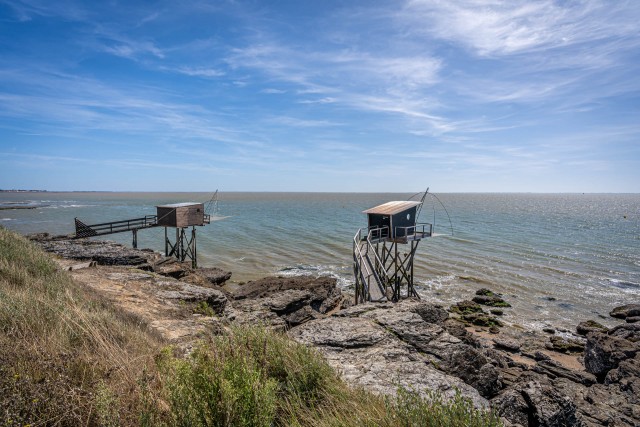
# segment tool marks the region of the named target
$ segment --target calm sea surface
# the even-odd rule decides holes
[[[435,222],[437,236],[420,242],[416,262],[415,277],[422,298],[448,304],[464,298],[470,299],[477,288],[487,287],[504,295],[513,305],[505,320],[530,327],[541,328],[548,324],[572,329],[580,320],[595,319],[611,325],[611,320],[597,318],[616,306],[633,302],[640,303],[640,194],[437,194],[450,215],[431,197],[427,198],[420,222]],[[297,275],[331,274],[345,287],[353,283],[351,260],[352,239],[358,228],[367,226],[363,210],[391,200],[405,200],[412,194],[278,193],[222,193],[219,197],[219,215],[230,216],[198,230],[198,253],[200,266],[216,266],[232,271],[235,283],[274,274]],[[0,193],[0,206],[12,203],[48,205],[30,210],[0,210],[0,225],[21,233],[48,232],[54,234],[73,233],[74,216],[88,224],[155,215],[155,205],[190,201],[206,203],[213,195],[202,193]],[[164,229],[141,230],[138,237],[139,245],[163,252]],[[105,238],[131,245],[131,233],[122,233]]]

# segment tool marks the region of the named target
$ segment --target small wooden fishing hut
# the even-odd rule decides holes
[[[419,242],[424,238],[432,236],[433,224],[417,222],[428,188],[420,201],[391,201],[363,211],[367,216],[369,226],[358,230],[353,240],[353,258],[355,282],[355,304],[369,301],[397,301],[402,297],[419,297],[414,288],[414,258]]]

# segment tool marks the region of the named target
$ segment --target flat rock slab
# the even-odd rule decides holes
[[[384,395],[394,395],[400,385],[425,394],[430,391],[438,391],[445,397],[454,397],[457,389],[465,397],[470,399],[476,407],[487,407],[488,403],[476,390],[459,379],[439,371],[432,366],[430,359],[371,319],[333,316],[329,318],[314,320],[289,331],[289,335],[296,341],[317,348],[346,381]]]

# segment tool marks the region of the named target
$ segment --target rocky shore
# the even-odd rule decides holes
[[[395,303],[374,303],[351,306],[352,297],[343,293],[329,277],[268,277],[231,289],[224,286],[231,273],[216,269],[192,269],[187,265],[148,250],[134,250],[109,242],[52,238],[44,234],[31,237],[46,250],[56,255],[61,268],[69,270],[74,279],[126,311],[164,339],[187,352],[203,334],[218,333],[234,324],[261,323],[283,330],[293,339],[317,349],[347,382],[384,394],[394,394],[400,385],[421,393],[436,390],[446,396],[461,394],[479,407],[490,407],[499,413],[506,426],[640,426],[640,303],[611,308],[611,316],[619,320],[619,325],[609,329],[587,318],[574,331],[557,330],[533,331],[505,323],[500,317],[510,308],[509,301],[485,288],[449,308],[411,299]]]

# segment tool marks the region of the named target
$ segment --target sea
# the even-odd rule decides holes
[[[618,323],[607,315],[616,306],[640,302],[640,194],[427,193],[419,221],[434,224],[434,236],[421,240],[416,253],[414,276],[417,290],[424,300],[447,306],[463,299],[471,299],[479,288],[488,288],[502,295],[513,307],[505,310],[505,322],[531,329],[555,328],[573,330],[579,321],[592,319],[609,326]],[[218,267],[232,272],[232,285],[271,275],[296,276],[332,275],[345,290],[353,287],[352,249],[354,236],[366,223],[365,209],[393,200],[408,200],[414,193],[321,193],[223,192],[218,194],[214,215],[225,218],[197,229],[198,261],[200,266]],[[213,193],[69,192],[1,192],[0,207],[35,207],[31,209],[0,210],[0,225],[23,234],[42,232],[65,234],[74,233],[74,217],[91,224],[155,215],[155,206],[183,202],[210,203]],[[153,228],[138,232],[138,247],[164,252],[164,228]],[[132,234],[127,232],[101,237],[131,246]]]

